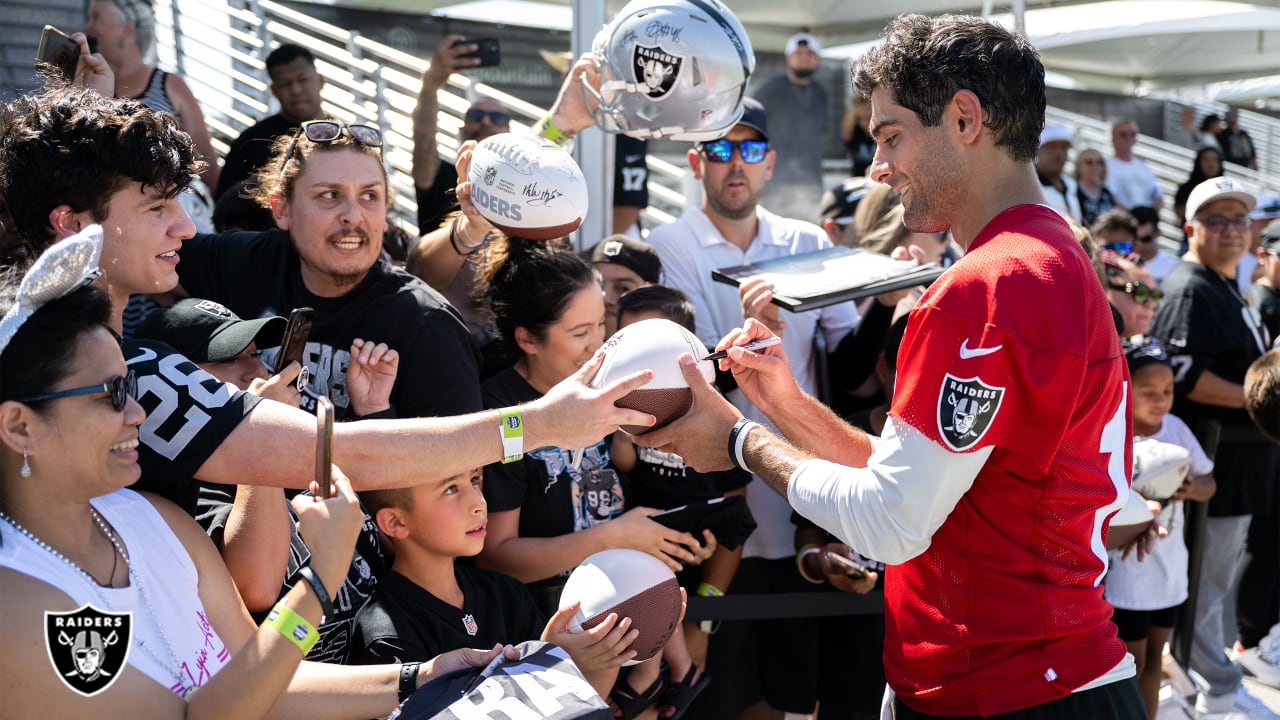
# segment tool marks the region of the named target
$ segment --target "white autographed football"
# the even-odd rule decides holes
[[[571,629],[589,629],[605,620],[610,613],[617,613],[619,620],[629,617],[639,634],[631,646],[638,654],[624,664],[631,665],[648,659],[659,653],[673,633],[680,618],[681,600],[678,582],[671,570],[661,561],[649,554],[631,549],[610,549],[590,555],[570,575],[561,594],[560,607],[564,608],[575,602],[582,604],[570,623]]]
[[[617,331],[603,346],[605,357],[601,367],[592,382],[593,387],[601,387],[634,372],[647,369],[655,372],[652,380],[616,401],[615,405],[653,414],[657,421],[653,427],[621,426],[628,433],[641,433],[660,428],[681,417],[691,409],[693,396],[677,361],[681,353],[687,352],[699,359],[707,354],[707,349],[695,334],[675,322],[662,318],[651,318],[631,324]],[[708,382],[714,380],[715,373],[712,361],[699,361],[699,368]]]
[[[482,216],[509,235],[536,240],[558,238],[574,230],[581,224],[587,210],[588,195],[584,175],[568,151],[543,138],[525,134],[502,133],[480,141],[473,152],[467,174],[471,185],[471,199]]]

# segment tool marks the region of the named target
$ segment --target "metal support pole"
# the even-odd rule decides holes
[[[615,139],[592,126],[575,137],[574,156],[583,172],[588,188],[588,212],[581,227],[574,235],[574,246],[578,249],[585,249],[611,233]],[[571,35],[571,47],[574,58],[590,50],[591,42],[606,21],[606,8],[604,0],[573,0],[573,25]]]

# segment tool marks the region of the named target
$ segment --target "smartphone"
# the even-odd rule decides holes
[[[501,60],[499,42],[497,38],[470,38],[457,41],[453,46],[469,44],[477,45],[477,50],[461,57],[473,57],[479,59],[478,67],[498,66]]]
[[[301,361],[307,340],[311,329],[314,310],[308,307],[302,307],[291,311],[281,345],[272,373],[273,375],[281,373],[291,362]]]
[[[825,557],[830,563],[845,570],[848,575],[855,579],[861,579],[866,578],[868,573],[867,569],[845,556],[829,551],[825,551]]]
[[[39,43],[35,60],[37,67],[46,64],[55,67],[66,80],[73,80],[80,55],[80,48],[71,37],[51,25],[45,25],[43,29]]]
[[[332,496],[333,492],[331,466],[332,458],[333,406],[328,397],[322,396],[317,399],[316,413],[317,424],[316,479],[321,499],[326,499]]]

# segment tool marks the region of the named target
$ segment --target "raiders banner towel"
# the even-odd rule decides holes
[[[501,655],[486,668],[462,670],[432,681],[413,694],[387,720],[612,720],[612,715],[605,702],[595,691],[561,648],[545,642],[529,641],[516,646],[521,652],[521,660],[507,660]]]

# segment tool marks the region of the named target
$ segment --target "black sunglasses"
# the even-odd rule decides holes
[[[489,111],[477,108],[473,108],[466,111],[463,119],[467,122],[479,122],[487,117],[492,124],[500,126],[504,126],[509,124],[510,116],[507,112],[501,111]]]
[[[1122,284],[1112,284],[1108,286],[1112,289],[1122,291],[1131,296],[1138,303],[1143,304],[1150,302],[1159,302],[1164,296],[1163,292],[1139,282],[1127,282]]]
[[[80,387],[43,394],[19,400],[23,403],[31,403],[82,395],[101,393],[108,393],[114,410],[118,412],[125,410],[128,399],[137,395],[136,371],[130,370],[123,376],[115,376],[105,383]]]
[[[715,163],[725,163],[730,162],[733,151],[736,147],[744,163],[753,164],[761,162],[765,159],[768,149],[768,141],[750,140],[733,141],[725,139],[716,140],[702,143],[700,148],[706,155],[708,160]]]
[[[315,143],[331,143],[339,139],[345,131],[355,142],[368,147],[383,148],[383,139],[380,130],[370,125],[354,124],[324,120],[302,122],[286,150],[280,171],[280,177],[283,181],[285,170],[296,149],[298,140],[304,133],[307,139]]]

